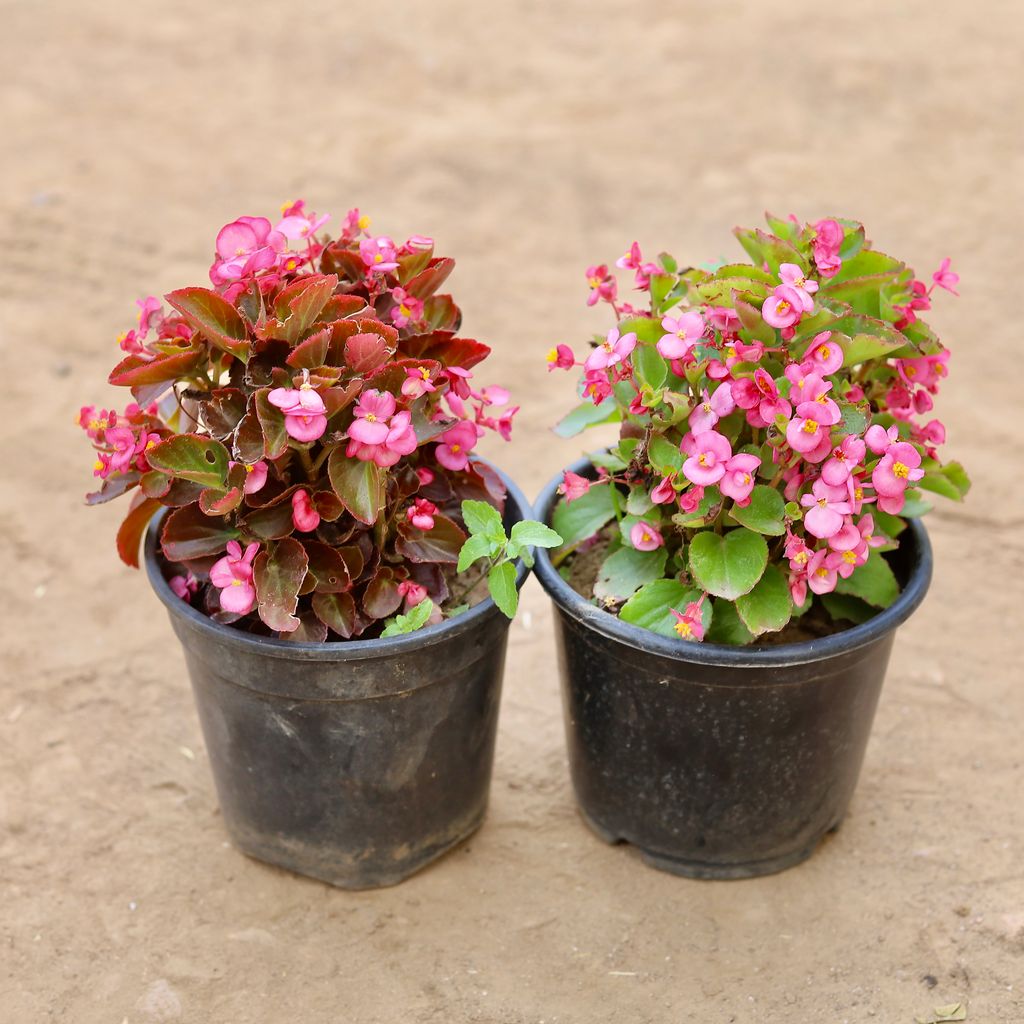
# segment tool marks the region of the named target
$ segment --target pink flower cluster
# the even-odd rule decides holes
[[[684,548],[691,531],[710,528],[720,515],[749,507],[758,488],[778,491],[785,503],[785,539],[775,557],[783,559],[794,604],[803,606],[808,592],[824,595],[866,563],[870,549],[893,543],[876,529],[876,518],[891,526],[921,481],[942,469],[937,452],[947,433],[940,419],[921,423],[915,418],[931,411],[951,353],[926,329],[916,329],[916,313],[929,308],[936,287],[955,293],[959,278],[946,258],[927,284],[906,274],[904,265],[878,252],[843,273],[865,245],[862,226],[827,218],[805,226],[791,218],[770,221],[780,237],[736,230],[755,263],[748,274],[737,264],[717,272],[677,272],[674,260],[646,263],[636,242],[615,265],[633,272],[637,288],[651,290],[651,310],[638,314],[618,302],[615,280],[604,264],[588,268],[589,304],[608,303],[619,321],[579,364],[569,346],[559,344],[548,356],[548,369],[583,367],[582,395],[596,405],[613,398],[623,422],[623,474],[601,470],[598,482],[609,480],[651,509],[627,530],[628,545],[641,552]],[[580,501],[595,482],[568,471],[559,490],[566,502]],[[674,611],[681,636],[702,639],[701,614],[691,606],[685,615]],[[682,460],[668,466],[664,455],[652,458],[654,441],[677,443]],[[848,303],[873,289],[885,294],[854,308]],[[889,313],[887,321],[857,311],[872,306]],[[667,364],[652,371],[650,348]],[[760,508],[783,508],[777,497],[767,505],[763,494]],[[950,489],[945,479],[930,485],[944,493]],[[726,529],[746,520],[725,519]]]

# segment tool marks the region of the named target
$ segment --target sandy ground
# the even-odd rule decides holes
[[[1023,559],[1020,462],[1020,342],[1016,325],[1022,201],[1020,14],[1018,3],[672,4],[397,2],[389,4],[0,1],[0,114],[2,130],[0,321],[4,478],[0,499],[0,600],[4,633],[0,698],[0,1019],[5,1023],[400,1024],[675,1024],[682,1021],[909,1022],[938,1005],[966,999],[971,1022],[1024,1018],[1024,802],[1020,797],[1024,695],[1019,665]],[[693,883],[650,871],[625,849],[604,847],[578,821],[568,783],[548,603],[532,582],[512,634],[491,815],[476,839],[395,890],[351,895],[250,862],[226,844],[178,645],[148,585],[116,562],[112,536],[122,508],[82,509],[91,458],[71,419],[79,403],[113,397],[103,381],[139,296],[203,279],[217,227],[240,213],[271,213],[296,195],[338,215],[357,203],[391,234],[430,233],[460,264],[454,280],[469,332],[493,344],[492,380],[510,384],[525,406],[514,445],[491,450],[531,494],[580,449],[546,432],[570,393],[568,378],[544,373],[543,353],[606,325],[583,305],[585,265],[617,256],[631,239],[699,261],[739,253],[728,231],[770,209],[813,217],[839,212],[866,220],[876,243],[928,271],[949,253],[963,276],[963,299],[944,303],[931,320],[954,347],[954,376],[940,407],[950,427],[950,452],[974,469],[971,501],[930,518],[938,565],[929,601],[901,633],[850,819],[807,865],[780,876],[742,883]]]

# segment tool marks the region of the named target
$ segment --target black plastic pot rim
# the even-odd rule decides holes
[[[144,549],[144,559],[148,578],[158,597],[174,616],[185,619],[192,627],[217,638],[219,642],[249,653],[292,660],[319,662],[340,662],[376,659],[400,654],[446,642],[472,630],[487,616],[501,613],[490,596],[454,618],[409,633],[393,637],[364,640],[326,641],[322,643],[290,641],[248,633],[216,622],[184,601],[173,592],[163,575],[158,557],[160,524],[169,509],[160,509],[147,528]],[[520,488],[503,472],[487,460],[479,459],[498,473],[506,487],[508,496],[518,505],[523,519],[531,515],[531,506]],[[521,589],[530,571],[521,559],[516,562],[516,587]]]
[[[931,546],[924,526],[917,519],[910,519],[907,532],[914,537],[918,556],[909,579],[894,603],[866,622],[834,634],[809,641],[764,647],[739,646],[676,640],[631,624],[592,604],[572,589],[555,568],[547,551],[541,548],[536,551],[535,573],[542,586],[559,609],[590,629],[639,651],[685,662],[736,668],[778,667],[812,663],[848,653],[871,644],[897,628],[913,613],[923,600],[931,579],[933,562]],[[534,505],[534,517],[549,525],[563,476],[560,472],[543,488]],[[589,458],[585,457],[568,466],[568,471],[593,478],[595,470]]]

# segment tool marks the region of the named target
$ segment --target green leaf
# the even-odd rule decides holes
[[[571,502],[562,500],[556,505],[552,517],[552,527],[563,539],[565,545],[572,545],[593,535],[612,519],[615,514],[614,500],[611,491],[611,485],[606,483],[592,486],[587,493]]]
[[[246,324],[238,310],[217,293],[203,287],[188,287],[166,294],[165,299],[175,309],[212,344],[243,362],[247,362],[250,355],[249,332]]]
[[[713,613],[711,626],[705,637],[706,642],[739,646],[746,645],[752,642],[754,638],[739,616],[734,602],[719,599],[713,602]]]
[[[556,548],[563,543],[561,535],[549,527],[539,522],[531,520],[524,520],[517,523],[512,527],[510,540],[521,547],[532,546],[544,548]]]
[[[700,591],[686,587],[676,579],[656,579],[640,588],[623,606],[619,612],[620,619],[664,636],[676,638],[675,625],[677,621],[671,609],[683,612],[687,604],[700,600]],[[702,619],[710,619],[711,614],[710,601],[705,601],[702,611]],[[709,622],[704,622],[706,630]]]
[[[632,353],[632,363],[642,385],[646,385],[653,390],[658,390],[664,385],[668,374],[668,367],[665,359],[655,348],[645,344],[639,344]]]
[[[847,594],[832,592],[821,596],[822,604],[834,620],[844,620],[858,625],[877,615],[877,610],[861,599]]]
[[[427,622],[434,608],[433,602],[429,598],[425,598],[416,605],[406,614],[400,614],[388,620],[381,634],[383,638],[413,632],[423,627]]]
[[[346,457],[343,447],[335,447],[328,456],[328,475],[334,492],[353,516],[363,524],[374,525],[383,503],[383,482],[379,468],[372,462],[364,462]]]
[[[604,601],[620,601],[632,597],[640,587],[664,576],[667,553],[664,548],[646,552],[629,547],[622,547],[607,557],[601,565],[594,587],[594,596]]]
[[[552,430],[556,435],[563,438],[570,438],[579,434],[587,428],[601,424],[620,421],[621,417],[619,408],[613,397],[609,397],[597,405],[589,401],[582,403],[560,420]]]
[[[847,594],[858,597],[877,608],[884,609],[893,603],[899,594],[899,585],[891,568],[883,556],[876,550],[871,550],[867,562],[855,569],[848,579],[839,578],[835,590],[841,594]]]
[[[262,455],[271,460],[279,458],[289,447],[289,436],[286,430],[285,418],[281,409],[269,402],[270,388],[262,388],[253,395],[253,405],[263,437],[264,450]]]
[[[792,612],[792,603],[786,578],[776,566],[768,566],[757,583],[750,592],[737,598],[735,604],[738,615],[751,634],[755,637],[767,632],[776,632],[781,629],[789,622]]]
[[[766,540],[759,533],[740,527],[721,536],[709,530],[696,534],[689,545],[689,565],[696,582],[710,594],[732,600],[751,591],[760,579],[767,564],[768,553]]]
[[[784,520],[786,513],[784,499],[778,491],[771,487],[759,484],[754,487],[750,497],[750,503],[742,508],[734,506],[729,513],[732,518],[742,525],[761,534],[772,536],[782,536],[785,532]]]
[[[501,515],[494,506],[486,502],[475,500],[463,500],[461,509],[465,525],[470,534],[483,536],[495,541],[504,543],[506,536]]]
[[[903,518],[918,518],[926,514],[932,510],[933,506],[930,502],[924,499],[919,490],[916,488],[908,488],[905,492],[905,501],[900,513]]]
[[[862,434],[867,426],[867,416],[856,406],[846,402],[838,402],[842,420],[832,428],[844,436],[851,434]]]
[[[302,544],[294,538],[289,537],[278,541],[269,549],[261,550],[253,563],[253,580],[256,588],[259,616],[269,628],[282,632],[293,632],[301,622],[295,615],[299,592],[308,570],[308,558]]]
[[[147,460],[153,468],[173,477],[186,480],[222,491],[227,489],[228,462],[231,456],[225,446],[218,441],[198,434],[179,434],[160,442],[147,450],[146,455]]]
[[[667,476],[674,472],[679,472],[683,464],[683,456],[679,448],[678,444],[674,444],[661,435],[654,435],[651,440],[648,449],[648,458],[653,468],[663,476]]]
[[[498,608],[510,619],[514,618],[518,603],[518,593],[516,587],[516,571],[513,562],[505,562],[492,568],[488,576],[488,583],[490,594]]]
[[[463,573],[475,562],[479,559],[485,557],[489,558],[496,555],[500,552],[502,545],[481,534],[473,534],[468,537],[460,550],[457,565],[457,572]]]
[[[951,462],[941,466],[938,470],[926,472],[923,478],[917,482],[917,486],[957,501],[962,501],[970,488],[970,481],[960,462]]]

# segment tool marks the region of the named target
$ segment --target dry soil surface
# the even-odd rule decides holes
[[[1023,201],[1019,3],[644,3],[233,3],[0,1],[2,480],[0,546],[3,658],[0,723],[0,1017],[2,1022],[300,1024],[676,1024],[683,1021],[904,1022],[961,999],[977,1023],[1024,1018],[1024,802],[1021,798],[1022,495],[1019,303]],[[91,456],[72,422],[79,403],[114,398],[103,382],[139,296],[203,280],[217,227],[241,213],[268,213],[298,195],[337,215],[358,204],[389,234],[429,233],[460,262],[452,283],[464,307],[466,331],[494,345],[489,378],[511,385],[524,407],[514,445],[488,449],[533,493],[580,449],[547,433],[572,392],[566,375],[544,373],[544,352],[608,326],[583,304],[585,266],[616,257],[632,239],[698,261],[739,253],[728,231],[772,211],[863,218],[876,244],[926,271],[953,254],[964,297],[942,303],[931,320],[954,347],[953,375],[939,406],[950,427],[949,451],[974,471],[971,500],[930,517],[938,567],[928,602],[901,631],[860,784],[845,826],[800,869],[738,884],[690,882],[651,871],[626,849],[604,846],[579,823],[568,782],[548,602],[532,582],[512,633],[490,818],[474,840],[399,888],[350,895],[249,861],[226,844],[179,648],[147,582],[115,561],[112,536],[123,507],[82,508]]]

